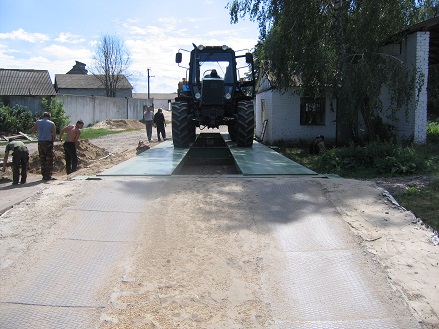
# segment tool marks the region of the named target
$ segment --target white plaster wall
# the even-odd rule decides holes
[[[172,109],[172,105],[171,104],[168,100],[160,99],[153,99],[154,109],[162,108],[164,110],[170,110]],[[174,99],[171,100],[174,101]]]
[[[255,116],[256,127],[255,128],[255,135],[260,139],[262,132],[262,100],[265,100],[265,117],[268,121],[268,123],[264,137],[264,142],[272,140],[271,135],[272,117],[271,117],[273,110],[272,111],[273,106],[272,101],[272,90],[268,90],[261,93],[257,94],[254,102]]]
[[[429,32],[417,32],[407,36],[404,42],[400,45],[388,45],[383,47],[383,51],[404,61],[408,67],[413,67],[419,77],[424,77],[421,86],[417,85],[413,86],[412,95],[413,100],[408,108],[403,108],[398,112],[396,123],[388,118],[389,113],[385,110],[389,107],[390,100],[387,88],[383,86],[381,99],[384,105],[383,120],[395,126],[395,133],[402,139],[412,139],[417,143],[426,143],[427,111],[427,86],[429,42]],[[320,134],[324,135],[326,141],[336,141],[336,112],[331,110],[331,101],[327,99],[326,106],[325,126],[300,126],[300,97],[268,89],[269,85],[266,79],[260,86],[255,104],[256,126],[256,135],[260,136],[262,128],[261,113],[261,100],[265,98],[266,110],[266,117],[268,124],[264,140],[271,143],[277,140],[310,141]],[[359,130],[363,129],[360,122]],[[336,108],[335,102],[333,108]]]
[[[273,90],[269,90],[259,93],[256,97],[256,105],[255,109],[256,121],[256,135],[260,136],[262,130],[261,113],[261,101],[265,98],[266,110],[266,119],[268,119],[268,123],[264,141],[271,143],[280,140],[285,140],[295,142],[303,141],[308,143],[314,140],[317,135],[324,135],[326,141],[334,142],[336,137],[336,115],[335,111],[331,111],[331,102],[328,98],[326,102],[325,125],[320,126],[306,125],[300,125],[300,95],[290,93],[283,93]]]

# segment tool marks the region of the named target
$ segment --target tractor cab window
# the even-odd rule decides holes
[[[251,64],[246,61],[246,57],[244,56],[237,56],[236,59],[236,69],[237,79],[239,82],[239,89],[246,95],[250,96],[252,95],[254,91],[253,80],[253,76],[252,72],[253,68]]]
[[[210,78],[215,77],[215,74],[211,74],[216,72],[216,76],[225,80],[225,83],[233,83],[234,80],[233,73],[232,53],[204,53],[200,52],[198,55],[198,67],[196,66],[192,67],[194,71],[192,76],[195,83],[195,77],[198,76],[201,81],[204,78]]]

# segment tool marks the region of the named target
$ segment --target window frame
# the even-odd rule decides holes
[[[300,125],[309,126],[322,126],[326,125],[326,98],[320,98],[300,97]],[[309,108],[309,110],[306,109]]]

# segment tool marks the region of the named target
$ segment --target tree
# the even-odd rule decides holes
[[[42,117],[44,112],[49,112],[51,115],[51,121],[55,122],[56,129],[58,133],[64,127],[69,124],[69,116],[65,112],[63,108],[64,102],[63,100],[58,100],[55,98],[44,98],[42,101],[42,106],[43,110],[35,115],[37,119]]]
[[[121,39],[116,36],[102,35],[96,46],[94,60],[94,64],[92,68],[92,73],[102,84],[105,88],[107,97],[116,97],[116,92],[119,84],[120,84],[122,76],[126,74],[131,62],[130,55],[123,43]]]
[[[437,12],[438,0],[307,0],[234,0],[228,4],[232,23],[236,23],[238,19],[249,15],[251,20],[258,20],[261,40],[257,48],[257,55],[260,65],[274,77],[274,82],[277,88],[286,90],[291,86],[297,86],[301,94],[308,97],[323,97],[329,95],[336,97],[340,123],[347,125],[355,132],[358,110],[362,116],[371,139],[380,138],[380,129],[383,125],[380,114],[384,109],[379,97],[383,86],[387,86],[391,96],[391,103],[388,109],[391,113],[390,117],[395,118],[395,113],[410,101],[410,92],[413,88],[415,79],[419,79],[415,72],[398,59],[385,54],[380,50],[391,35],[401,41],[405,35],[397,33],[405,30],[410,25],[426,19]]]

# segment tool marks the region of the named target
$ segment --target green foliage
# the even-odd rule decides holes
[[[373,142],[361,147],[360,146],[330,149],[322,156],[310,155],[306,145],[293,146],[286,143],[282,144],[281,151],[284,155],[305,166],[319,173],[337,174],[341,176],[359,179],[367,179],[386,176],[395,176],[399,177],[408,175],[439,177],[439,143],[428,143],[424,145],[402,146],[388,142],[383,143]],[[439,230],[439,178],[423,188],[411,187],[405,192],[399,195],[394,195],[400,204],[414,213],[429,225]],[[435,128],[429,129],[428,138],[431,141],[431,134],[437,132],[437,125],[431,125]]]
[[[404,207],[413,211],[416,216],[420,218],[429,225],[433,227],[437,230],[439,230],[439,180],[435,180],[425,187],[419,189],[414,187],[410,187],[407,191],[397,196],[398,202]]]
[[[429,67],[429,72],[427,88],[428,100],[428,110],[429,120],[439,120],[439,66],[435,65]]]
[[[395,176],[419,174],[427,169],[426,158],[420,158],[415,148],[411,146],[404,147],[390,142],[370,142],[364,146],[360,146],[340,148],[329,150],[319,158],[318,165],[319,170],[329,173],[335,173],[343,176],[347,176],[351,177],[356,175],[360,172],[369,177],[385,176]]]
[[[439,143],[439,122],[428,122],[427,129],[427,139],[429,143]]]
[[[25,133],[29,132],[33,124],[33,119],[31,111],[26,107],[18,105],[11,107],[0,104],[0,132],[8,134],[18,134],[20,131]]]
[[[396,112],[407,107],[413,93],[409,92],[416,80],[420,86],[425,85],[426,78],[406,66],[399,59],[382,53],[382,46],[388,42],[398,44],[404,41],[403,31],[410,25],[431,17],[437,12],[437,1],[433,0],[410,1],[390,0],[385,1],[379,0],[362,1],[350,0],[345,1],[297,0],[233,0],[228,5],[232,23],[247,15],[259,23],[261,39],[256,48],[255,55],[258,64],[264,72],[270,72],[270,78],[278,89],[286,90],[295,85],[304,96],[315,97],[334,96],[337,100],[339,115],[338,124],[350,127],[356,127],[359,110],[365,124],[370,141],[383,138],[376,132],[374,122],[385,112],[388,119],[396,120]],[[385,108],[379,97],[384,87],[388,90],[391,103]]]
[[[83,128],[81,131],[80,139],[91,139],[100,137],[106,135],[119,133],[128,131],[130,130],[114,130],[102,128]]]
[[[60,130],[69,124],[69,117],[65,112],[63,108],[63,101],[58,100],[54,98],[51,99],[45,98],[42,101],[43,112],[48,112],[51,114],[51,120],[55,123],[58,134]],[[42,112],[38,112],[36,115],[37,118],[42,117]]]

